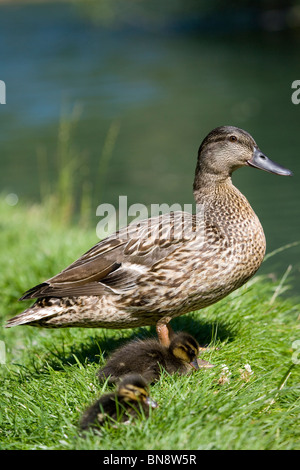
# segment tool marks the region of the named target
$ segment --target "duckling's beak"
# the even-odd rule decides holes
[[[197,370],[199,369],[199,365],[196,357],[191,363],[190,361],[190,364],[193,368]]]
[[[294,175],[293,174],[290,170],[285,168],[269,159],[266,155],[264,155],[258,147],[254,147],[253,155],[251,159],[247,161],[247,164],[253,167],[272,173],[279,175],[290,176]]]
[[[150,398],[152,397],[147,397],[145,400],[145,402],[149,407],[154,408],[158,407],[158,403],[152,399]]]

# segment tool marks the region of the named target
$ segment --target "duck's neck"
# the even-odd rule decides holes
[[[196,172],[193,189],[194,191],[194,197],[197,204],[210,204],[211,199],[214,199],[223,195],[227,195],[232,192],[238,191],[233,184],[230,175],[226,176],[222,175],[219,176],[214,174],[207,173]]]

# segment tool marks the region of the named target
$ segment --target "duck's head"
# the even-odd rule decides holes
[[[194,369],[199,369],[197,358],[199,351],[199,345],[197,341],[190,335],[183,332],[176,335],[170,344],[170,351],[176,358],[180,360],[184,363],[190,364]]]
[[[291,171],[272,161],[260,150],[255,141],[249,133],[236,127],[229,126],[218,127],[211,131],[203,141],[199,149],[198,156],[198,162],[196,172],[204,173],[218,179],[225,179],[229,176],[237,169],[244,166],[250,166],[279,175],[292,176]]]
[[[131,402],[143,403],[152,408],[156,408],[158,405],[149,395],[147,384],[143,377],[137,374],[131,374],[126,376],[118,386],[118,395],[123,398],[125,402]]]

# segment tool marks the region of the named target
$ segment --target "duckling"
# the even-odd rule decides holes
[[[231,176],[234,171],[245,166],[284,176],[292,175],[291,171],[272,161],[262,152],[251,135],[244,130],[231,126],[222,126],[214,129],[205,137],[199,148],[193,188],[195,201],[199,210],[194,214],[178,211],[135,222],[100,241],[70,265],[54,276],[27,291],[19,300],[37,299],[32,306],[8,321],[6,326],[27,325],[50,328],[69,327],[132,328],[150,325],[155,325],[160,342],[166,346],[170,344],[172,330],[169,323],[173,318],[214,304],[245,283],[256,273],[264,258],[266,245],[264,232],[259,220],[245,196],[233,185]]]
[[[155,408],[159,405],[154,400],[150,398],[146,382],[143,377],[137,374],[132,374],[123,378],[123,379],[120,383],[116,392],[109,393],[104,395],[100,398],[85,411],[80,421],[80,427],[82,430],[86,430],[90,428],[94,429],[98,428],[111,419],[111,420],[124,422],[128,421],[130,417],[135,417],[142,413],[148,418],[150,408]]]
[[[109,383],[115,383],[126,374],[133,373],[138,373],[142,375],[147,382],[151,383],[159,379],[163,367],[169,375],[177,372],[182,375],[189,373],[193,369],[199,369],[197,358],[199,350],[198,342],[190,334],[183,332],[174,335],[169,347],[163,346],[157,339],[134,340],[117,349],[108,360],[105,366],[98,371],[99,380],[104,380],[109,377]]]

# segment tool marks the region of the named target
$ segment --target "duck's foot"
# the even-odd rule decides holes
[[[156,326],[156,331],[158,336],[159,342],[164,346],[168,348],[172,339],[175,335],[175,333],[169,323],[160,323],[158,322]]]

